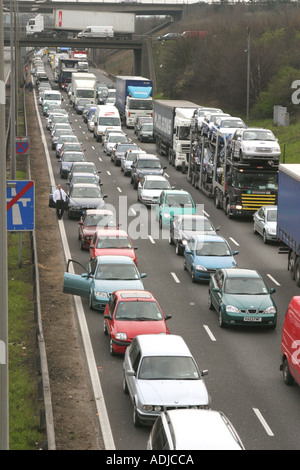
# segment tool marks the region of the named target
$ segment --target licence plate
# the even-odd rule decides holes
[[[260,317],[244,317],[244,321],[247,322],[245,321],[252,322],[261,322],[262,320],[262,318]]]

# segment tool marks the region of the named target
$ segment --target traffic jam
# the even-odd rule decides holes
[[[157,292],[163,292],[164,286],[159,281],[160,273],[169,262],[175,287],[172,301],[180,303],[180,296],[190,296],[189,309],[195,305],[190,289],[200,286],[205,290],[205,304],[222,330],[251,329],[258,332],[277,329],[279,309],[274,299],[276,290],[257,269],[244,267],[239,260],[243,255],[235,239],[222,237],[222,217],[242,221],[244,216],[251,221],[252,231],[262,242],[263,249],[280,245],[277,233],[277,200],[280,148],[274,134],[268,129],[248,128],[239,117],[231,116],[217,108],[200,107],[191,102],[152,99],[152,82],[142,77],[117,76],[115,82],[107,79],[101,81],[90,68],[86,51],[73,51],[67,48],[48,49],[34,52],[31,71],[36,98],[52,161],[57,177],[49,192],[49,206],[56,214],[58,221],[72,227],[74,242],[64,275],[63,293],[81,297],[88,310],[103,324],[104,340],[112,360],[121,360],[121,385],[130,410],[134,427],[145,432],[147,450],[202,449],[246,450],[239,431],[219,404],[214,404],[213,393],[207,383],[208,370],[201,367],[207,358],[201,354],[201,364],[192,352],[185,326],[182,335],[172,333],[174,315],[150,288],[153,281]],[[292,319],[287,315],[282,334],[282,350],[278,352],[278,367],[286,384],[300,383],[299,361],[292,363],[293,343],[299,336],[292,324],[299,328],[300,297],[293,297],[290,308]],[[204,207],[205,193],[217,208],[225,210],[218,223],[214,225]],[[146,271],[146,255],[142,248],[147,242],[153,252],[153,261],[157,263],[155,280]],[[179,260],[191,286],[184,290],[173,267]],[[157,245],[171,248],[175,257],[159,255],[156,260],[154,250]],[[188,179],[194,188],[203,189],[204,195],[196,199],[188,189]],[[169,114],[171,125],[171,138],[166,135],[166,124]],[[296,262],[289,261],[289,269],[297,276]],[[119,174],[116,188],[112,182],[112,171]],[[257,413],[263,428],[269,430],[266,421]],[[91,161],[90,152],[97,156],[98,165]],[[216,341],[210,329],[204,325],[211,340]],[[83,134],[78,137],[74,128],[79,126]],[[119,181],[126,183],[127,192],[120,186]]]

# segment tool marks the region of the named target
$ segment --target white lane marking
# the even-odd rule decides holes
[[[210,216],[207,212],[203,210],[204,215],[209,218],[210,218]]]
[[[110,175],[111,175],[110,171],[107,170],[107,174]]]
[[[280,283],[279,283],[269,274],[266,275],[278,286],[280,286]]]
[[[95,148],[96,147],[92,146],[92,149],[95,150]]]
[[[155,242],[151,235],[148,235],[148,237],[152,244],[155,244]]]
[[[133,216],[136,216],[137,215],[136,212],[133,208],[130,208],[130,211]]]
[[[212,333],[210,329],[207,325],[203,325],[203,326],[211,340],[214,341],[216,341],[216,339]]]
[[[240,246],[237,241],[236,243],[236,240],[235,240],[231,237],[228,238],[237,246]]]
[[[165,177],[169,178],[169,176],[165,171],[164,176],[167,176]]]
[[[102,162],[102,158],[100,157],[99,156],[99,161]]]
[[[180,283],[179,279],[178,278],[175,273],[171,272],[171,274],[176,283]]]
[[[121,194],[122,192],[122,191],[120,187],[117,187],[117,189]]]
[[[253,410],[259,420],[267,433],[270,436],[274,436],[273,432],[272,431],[265,420],[258,408],[253,408]]]

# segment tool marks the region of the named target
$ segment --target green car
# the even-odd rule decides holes
[[[159,222],[159,227],[169,226],[172,218],[176,215],[187,215],[196,214],[196,206],[191,196],[187,191],[170,189],[162,191],[156,205],[156,218]]]
[[[271,296],[275,291],[275,289],[268,289],[265,284],[262,278],[255,270],[245,269],[221,269],[211,276],[209,286],[209,299],[208,303],[211,310],[215,309],[218,314],[220,328],[230,325],[255,325],[268,326],[272,328],[276,328],[277,318],[277,308]]]

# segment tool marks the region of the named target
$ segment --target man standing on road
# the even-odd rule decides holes
[[[59,185],[58,183],[57,188],[53,194],[53,201],[55,202],[56,206],[56,211],[57,219],[60,220],[63,216],[64,211],[65,209],[65,205],[67,198],[67,196],[65,192],[60,184]]]

